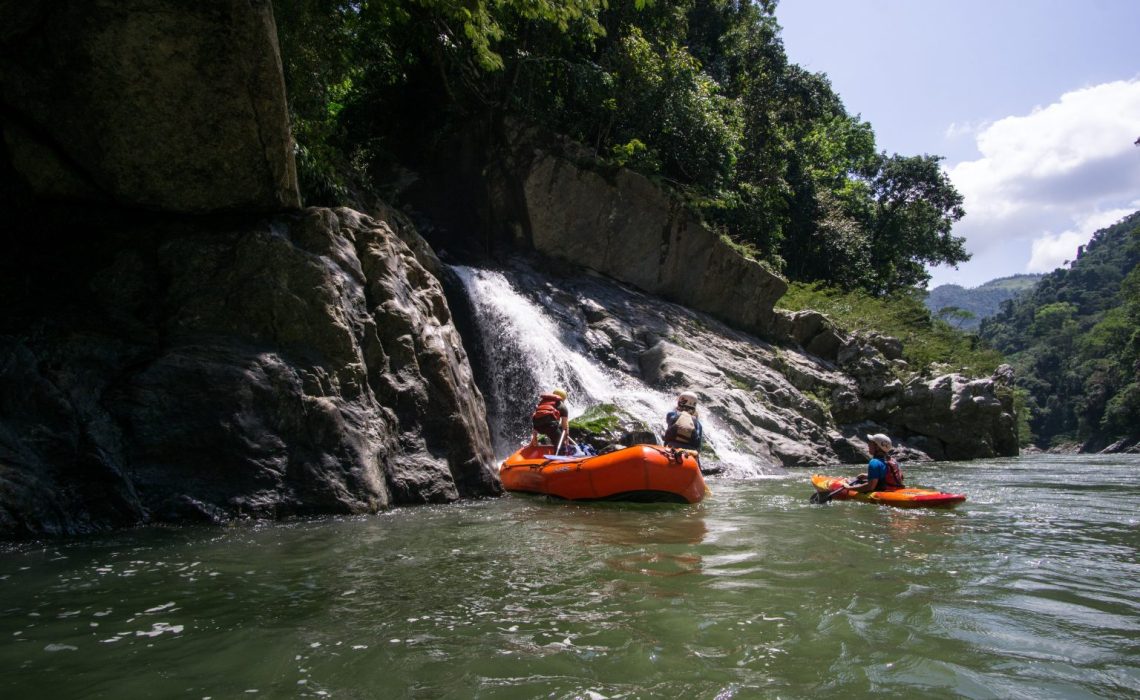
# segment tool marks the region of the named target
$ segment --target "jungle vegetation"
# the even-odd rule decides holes
[[[1080,443],[1086,450],[1101,449],[1115,439],[1140,437],[1140,267],[1140,212],[1135,212],[1114,225],[1096,232],[1070,264],[1044,276],[1032,290],[1004,303],[998,314],[982,321],[979,332],[982,338],[1007,356],[1016,369],[1016,383],[1029,392],[1030,425],[1033,441],[1043,448],[1062,443]]]
[[[634,168],[675,191],[697,215],[748,253],[794,281],[813,282],[881,297],[926,285],[928,264],[957,264],[968,259],[963,239],[952,235],[951,226],[963,216],[962,199],[940,167],[938,156],[890,154],[877,150],[872,125],[847,111],[825,75],[811,72],[787,60],[773,0],[323,0],[274,0],[303,191],[307,204],[340,204],[354,185],[388,193],[399,207],[397,181],[414,177],[419,163],[452,147],[454,135],[481,123],[515,120],[570,137],[589,147],[599,162]]]

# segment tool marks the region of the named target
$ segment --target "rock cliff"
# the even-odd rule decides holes
[[[764,337],[776,321],[772,308],[787,289],[787,282],[755,261],[745,257],[645,177],[625,168],[600,172],[580,146],[563,139],[542,138],[535,130],[516,129],[504,160],[492,167],[490,206],[500,224],[511,230],[516,243],[557,259],[594,270],[643,290],[710,314],[738,328]]]
[[[0,234],[0,293],[6,304],[0,324],[0,536],[81,532],[147,522],[321,513],[366,513],[395,504],[439,502],[502,492],[493,467],[483,403],[439,283],[429,270],[439,268],[429,248],[396,215],[372,219],[350,210],[300,209],[270,3],[257,0],[211,0],[190,4],[164,0],[0,4],[0,127],[4,135],[0,174],[8,223]]]
[[[312,209],[268,219],[225,223],[199,220],[130,219],[84,234],[83,243],[58,238],[32,252],[26,246],[19,262],[36,266],[24,277],[5,265],[7,303],[0,348],[0,533],[74,532],[139,522],[323,513],[363,513],[396,504],[438,502],[498,493],[483,405],[439,283],[386,224],[347,210]]]
[[[269,0],[87,0],[83,1],[30,0],[0,3],[0,122],[10,162],[36,194],[177,212],[271,211],[300,205],[275,27]]]

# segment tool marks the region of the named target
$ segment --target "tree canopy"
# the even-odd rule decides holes
[[[1058,442],[1077,442],[1095,449],[1122,437],[1140,437],[1140,268],[1140,211],[1096,233],[1071,264],[1044,276],[1034,288],[1004,303],[999,313],[982,321],[979,334],[1008,356],[1017,369],[1017,383],[1030,392],[1030,425],[1036,441],[1043,447]]]
[[[274,0],[295,132],[303,190],[308,203],[339,204],[351,180],[382,188],[385,173],[401,168],[415,170],[417,160],[478,121],[511,117],[572,138],[590,147],[598,160],[633,168],[676,190],[695,213],[751,254],[794,280],[822,282],[879,295],[927,284],[926,264],[957,264],[968,259],[963,239],[951,234],[952,225],[963,216],[962,200],[933,156],[905,156],[877,151],[872,125],[848,113],[825,75],[807,71],[787,60],[772,0],[638,0],[629,4],[602,0]]]

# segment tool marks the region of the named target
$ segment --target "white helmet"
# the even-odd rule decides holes
[[[680,394],[677,400],[677,406],[684,408],[695,408],[698,400],[696,394],[690,391],[687,391]]]
[[[867,441],[876,445],[885,452],[890,452],[893,448],[893,444],[891,440],[887,435],[880,433],[867,435]]]

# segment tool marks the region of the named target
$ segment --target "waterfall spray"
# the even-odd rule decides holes
[[[484,370],[491,385],[485,391],[496,456],[501,459],[517,449],[520,443],[530,437],[530,416],[539,395],[559,386],[568,389],[571,417],[579,416],[591,406],[603,403],[613,404],[660,435],[664,429],[664,415],[674,407],[674,397],[645,385],[640,379],[605,367],[590,357],[575,334],[566,328],[543,306],[518,290],[505,272],[453,265],[453,270],[462,283],[475,314],[480,333]],[[760,474],[751,457],[730,448],[731,435],[710,416],[702,415],[706,440],[735,475],[743,476]]]

